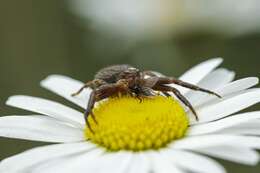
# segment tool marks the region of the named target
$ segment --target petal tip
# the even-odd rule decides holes
[[[208,61],[214,61],[218,64],[220,64],[225,60],[221,57],[215,57],[217,58],[213,58]]]
[[[43,86],[47,83],[48,83],[53,80],[63,77],[64,77],[64,76],[56,74],[53,74],[48,76],[40,82],[40,85]]]
[[[9,97],[8,97],[5,103],[6,105],[11,106],[13,102],[13,100],[17,98],[18,97],[20,97],[20,95],[14,95]]]
[[[23,99],[29,98],[32,96],[20,95],[15,95],[8,97],[8,98],[5,103],[6,105],[11,106],[12,106],[18,102],[23,101]]]
[[[257,77],[253,77],[257,85],[259,82],[259,78]]]

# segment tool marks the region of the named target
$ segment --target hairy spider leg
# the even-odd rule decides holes
[[[98,79],[94,79],[94,80],[86,82],[78,91],[70,95],[72,96],[76,96],[80,94],[85,88],[89,88],[93,89],[93,90],[102,85],[106,84],[106,82],[102,80]]]
[[[86,88],[90,87],[92,82],[93,81],[90,81],[86,83],[76,92],[71,94],[72,97],[73,95],[73,97],[78,95]]]
[[[195,117],[198,122],[199,119],[195,110],[191,104],[176,88],[169,86],[162,85],[158,84],[160,85],[156,85],[152,88],[159,91],[162,91],[164,93],[168,92],[172,92],[178,99],[184,103],[184,105],[185,105],[191,110]]]
[[[84,113],[88,115],[89,115],[89,113],[96,124],[98,123],[92,111],[93,106],[94,106],[95,100],[95,92],[96,88],[100,86],[106,82],[99,79],[94,79],[96,80],[89,81],[84,84],[76,93],[71,94],[72,97],[73,95],[73,97],[78,95],[86,88],[90,88],[94,91],[91,92],[88,104],[86,111],[88,110],[89,111]],[[85,121],[90,130],[91,131],[93,132],[87,119],[87,116],[85,116]],[[91,105],[92,103],[93,105]]]
[[[166,97],[170,97],[171,95],[166,91],[162,91],[162,92]]]
[[[90,95],[89,101],[87,106],[87,110],[86,108],[84,115],[85,121],[88,127],[92,133],[94,133],[93,129],[92,129],[88,120],[88,116],[91,115],[91,116],[95,122],[96,123],[97,123],[96,119],[92,111],[93,108],[95,103],[95,94],[96,96],[95,92],[97,91],[93,90]]]
[[[96,123],[97,123],[97,121],[92,110],[94,107],[95,103],[99,101],[114,95],[121,93],[128,93],[129,91],[127,83],[126,84],[125,80],[120,80],[116,83],[110,84],[105,84],[96,89],[92,91],[87,107],[86,112],[85,110],[84,116],[86,123],[92,133],[93,133],[93,131],[88,121],[88,116],[91,115],[91,116]]]
[[[220,98],[223,98],[220,95],[214,92],[207,89],[202,88],[193,84],[188,83],[171,77],[158,77],[158,80],[156,84],[176,84],[181,86],[187,88],[194,90],[203,92],[214,95]]]

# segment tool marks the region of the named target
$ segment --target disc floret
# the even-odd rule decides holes
[[[93,133],[86,126],[85,132],[85,136],[94,143],[111,151],[126,150],[138,151],[152,149],[159,149],[164,147],[171,142],[184,136],[189,124],[187,116],[183,108],[179,103],[179,102],[170,97],[156,96],[149,98],[143,98],[141,103],[138,98],[127,96],[120,97],[114,97],[100,103],[93,111],[99,124],[96,124],[90,117],[89,120]]]

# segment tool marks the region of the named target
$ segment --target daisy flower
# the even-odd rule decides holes
[[[229,36],[234,36],[259,32],[260,26],[260,2],[257,0],[218,0],[214,1],[202,0],[193,1],[173,0],[145,0],[139,1],[127,0],[123,1],[119,0],[69,0],[69,5],[74,13],[84,19],[89,24],[89,20],[91,20],[91,24],[99,30],[105,31],[116,35],[125,36],[129,39],[134,39],[164,38],[168,38],[168,35],[177,36],[198,31],[203,31],[223,34]]]
[[[184,173],[188,172],[211,173],[225,173],[223,166],[216,161],[212,157],[248,165],[256,165],[259,160],[259,155],[256,150],[260,148],[260,138],[256,136],[260,135],[260,111],[242,113],[238,112],[260,101],[260,90],[256,88],[249,89],[258,83],[258,78],[250,77],[233,81],[235,73],[223,68],[216,69],[223,59],[215,58],[204,62],[194,67],[182,75],[180,79],[214,91],[222,96],[222,99],[203,93],[182,88],[178,88],[193,105],[199,117],[199,121],[195,120],[192,114],[174,98],[156,96],[152,99],[145,99],[140,103],[138,99],[128,96],[110,98],[97,104],[94,109],[94,113],[98,121],[98,125],[89,117],[94,133],[91,133],[85,124],[83,113],[56,102],[40,98],[28,96],[13,96],[8,99],[7,105],[37,113],[35,115],[17,116],[6,116],[0,118],[0,136],[5,137],[47,142],[57,143],[32,149],[5,159],[0,162],[0,172],[17,173],[97,173],[151,173]],[[77,98],[70,95],[80,88],[84,83],[61,75],[51,75],[41,82],[41,86],[65,98],[83,108],[86,107],[91,90],[85,89]]]

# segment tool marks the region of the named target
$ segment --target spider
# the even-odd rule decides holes
[[[99,101],[118,94],[128,94],[136,97],[141,101],[141,97],[147,97],[154,96],[159,93],[155,91],[161,92],[165,96],[169,97],[170,96],[169,92],[173,93],[181,102],[189,108],[197,120],[198,120],[197,114],[193,107],[187,99],[177,89],[172,86],[167,85],[170,84],[174,84],[194,90],[203,92],[214,95],[220,98],[222,97],[214,92],[197,86],[171,77],[164,76],[157,72],[151,71],[142,71],[132,66],[123,64],[124,65],[115,65],[104,68],[97,72],[93,80],[86,83],[75,93],[72,94],[73,97],[79,94],[86,88],[91,88],[92,90],[90,97],[84,116],[87,125],[92,132],[92,130],[88,121],[88,117],[90,114],[96,124],[97,122],[92,111],[95,103]]]

